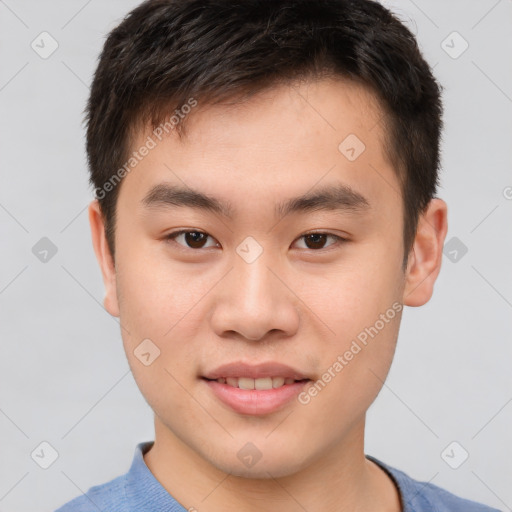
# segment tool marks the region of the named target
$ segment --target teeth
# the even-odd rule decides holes
[[[272,389],[273,387],[273,381],[271,377],[266,377],[268,378],[263,378],[255,379],[254,382],[254,388],[258,390],[265,390]]]
[[[250,390],[255,388],[255,379],[247,378],[239,378],[238,381],[238,387],[241,389],[245,389]]]
[[[274,388],[278,388],[282,386],[285,382],[285,379],[282,377],[273,377],[272,380],[272,387]]]
[[[254,379],[243,377],[238,378],[228,377],[226,378],[221,378],[217,379],[217,382],[226,384],[233,387],[237,387],[241,389],[250,390],[256,389],[257,390],[268,390],[283,387],[281,386],[293,384],[295,380],[291,378],[277,377],[270,377]]]

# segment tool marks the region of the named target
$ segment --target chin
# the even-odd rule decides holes
[[[263,454],[260,459],[251,466],[245,466],[237,457],[234,461],[223,458],[220,460],[210,460],[210,462],[220,470],[233,476],[249,479],[265,479],[287,477],[292,475],[300,471],[304,462],[290,457],[290,453],[283,453],[281,457],[275,450],[271,457],[265,457]]]

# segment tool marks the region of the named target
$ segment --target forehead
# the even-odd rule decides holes
[[[282,204],[282,198],[301,195],[317,186],[339,183],[345,184],[360,194],[378,200],[390,195],[396,203],[399,187],[393,170],[386,158],[383,116],[378,100],[371,92],[357,84],[343,80],[327,79],[292,85],[283,85],[257,94],[244,102],[212,105],[199,105],[187,115],[185,136],[181,139],[171,130],[157,138],[153,127],[140,131],[132,146],[132,151],[137,151],[150,137],[156,144],[126,178],[141,203],[149,191],[161,182],[173,182],[226,200],[232,213],[236,213],[237,203],[259,194],[263,197],[273,197],[276,203]]]

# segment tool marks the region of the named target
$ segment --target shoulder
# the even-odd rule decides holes
[[[436,485],[429,482],[415,480],[404,472],[388,465],[373,457],[366,456],[381,466],[384,470],[390,474],[397,484],[401,494],[404,507],[404,512],[414,511],[415,512],[500,512],[499,510],[480,503],[463,498],[452,493]]]
[[[127,506],[125,489],[126,479],[126,475],[122,475],[106,483],[92,487],[84,494],[75,498],[61,506],[54,512],[98,512],[98,510],[108,510],[112,508],[119,512],[123,512],[124,510],[128,510]]]
[[[422,482],[410,479],[413,492],[407,497],[410,501],[414,509],[414,503],[419,502],[424,503],[424,508],[419,509],[422,511],[433,510],[437,512],[500,512],[498,509],[470,500],[458,496],[440,487],[428,482]],[[421,500],[417,499],[421,494]]]

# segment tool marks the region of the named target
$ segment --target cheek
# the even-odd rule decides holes
[[[293,288],[307,309],[314,313],[319,321],[318,326],[322,325],[327,328],[329,338],[336,338],[335,343],[354,337],[366,327],[373,325],[386,310],[401,296],[400,289],[401,274],[394,262],[384,261],[380,254],[387,252],[373,243],[371,247],[358,249],[357,257],[348,257],[329,270],[328,275],[323,274],[310,275],[293,283]]]
[[[205,315],[201,308],[201,298],[205,296],[209,288],[208,283],[183,272],[183,268],[169,262],[149,261],[134,250],[128,254],[125,250],[118,266],[118,289],[121,328],[124,348],[135,378],[142,390],[151,393],[151,389],[172,381],[170,372],[182,381],[185,377],[190,378],[191,369],[195,371],[193,355],[194,340],[198,339],[198,331],[201,325],[199,315]],[[143,364],[153,360],[148,366]]]
[[[317,407],[327,409],[334,403],[338,413],[351,417],[358,411],[363,414],[376,397],[382,387],[392,362],[399,330],[402,308],[400,289],[401,275],[390,263],[377,265],[376,261],[380,259],[376,249],[374,254],[369,253],[366,260],[362,258],[348,267],[341,268],[337,274],[332,274],[330,281],[315,289],[303,287],[301,296],[312,310],[318,312],[323,324],[329,326],[329,333],[321,342],[322,350],[323,373],[310,396],[305,398],[304,402],[318,400]]]
[[[121,331],[124,348],[133,376],[142,394],[154,411],[164,414],[171,407],[174,414],[191,414],[188,394],[185,390],[192,389],[197,372],[197,350],[194,345],[200,337],[198,332],[201,325],[199,317],[205,313],[201,309],[201,299],[209,288],[204,282],[204,291],[198,279],[186,275],[175,266],[154,262],[150,264],[132,252],[129,258],[125,258],[119,265],[118,285],[120,294],[120,320],[123,327]]]
[[[363,416],[379,394],[387,375],[393,359],[399,327],[399,316],[394,309],[390,309],[387,315],[388,323],[373,322],[360,329],[351,328],[354,335],[344,332],[334,338],[325,346],[324,371],[317,381],[305,390],[301,403],[311,408],[311,417],[324,418],[323,425],[315,424],[315,428],[319,428],[323,437],[334,441],[339,435],[340,428],[349,429]]]
[[[118,285],[120,300],[120,310],[121,316],[129,330],[133,329],[139,336],[162,338],[170,332],[187,313],[202,294],[201,283],[192,276],[188,277],[182,266],[162,257],[150,257],[150,252],[142,247],[126,249],[118,265]]]

